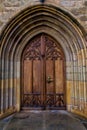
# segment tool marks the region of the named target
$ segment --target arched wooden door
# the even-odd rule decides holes
[[[31,40],[27,46],[25,48],[23,52],[22,59],[22,108],[33,108],[53,109],[65,109],[65,93],[64,74],[64,55],[61,48],[52,38],[45,34],[40,34]]]

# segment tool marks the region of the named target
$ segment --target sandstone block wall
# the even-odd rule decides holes
[[[36,4],[40,4],[41,3],[40,0],[0,0],[0,33],[2,29],[9,20],[16,14],[24,8],[28,7],[28,6]],[[70,12],[79,20],[86,30],[87,30],[87,0],[45,0],[45,4],[49,3],[50,4],[54,4],[54,5],[62,7],[66,9]]]

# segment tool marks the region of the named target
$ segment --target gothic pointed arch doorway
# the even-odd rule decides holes
[[[65,71],[64,64],[65,60],[63,51],[61,47],[56,41],[46,34],[43,33],[38,35],[31,40],[29,42],[24,49],[22,55],[22,98],[21,96],[22,102],[21,100],[22,107],[20,108],[25,109],[64,109],[66,108],[65,98],[65,81],[64,83],[65,78],[64,76]]]

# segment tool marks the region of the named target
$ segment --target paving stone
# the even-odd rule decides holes
[[[45,111],[37,111],[39,112],[33,111],[22,113],[23,112],[18,113],[17,112],[8,124],[6,128],[3,130],[87,130],[86,128],[81,121],[82,121],[82,117],[80,121],[79,117],[77,120],[77,116],[73,115],[74,114],[69,113],[66,111],[60,111],[54,110],[56,111],[50,110],[51,111],[47,110]],[[26,117],[27,114],[29,116],[26,118],[20,118],[19,120],[19,117]]]

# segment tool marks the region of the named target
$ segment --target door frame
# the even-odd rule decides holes
[[[24,77],[23,72],[23,58],[22,60],[24,49],[25,51],[26,46],[28,46],[28,45],[34,37],[37,37],[39,35],[44,34],[51,38],[54,42],[55,40],[55,43],[59,46],[60,46],[60,47],[62,50],[64,58],[63,63],[63,79],[64,77],[63,82],[64,80],[63,84],[64,88],[63,86],[64,90],[64,96],[65,108],[66,110],[66,104],[67,106],[66,101],[66,81],[65,83],[66,79],[66,75],[65,77],[66,73],[66,71],[65,64],[66,64],[65,60],[65,56],[62,48],[59,43],[57,42],[59,41],[57,41],[51,36],[45,33],[40,33],[38,34],[29,40],[29,41],[23,49],[21,57],[21,71],[22,69],[21,74],[21,83],[20,83],[22,87],[21,92],[19,93],[22,93],[22,94],[20,94],[20,98],[21,97],[20,105],[21,103],[20,108],[22,108],[23,93],[22,91],[24,90],[22,90],[23,88],[23,84],[24,86],[23,77],[24,79],[23,75]],[[61,110],[61,109],[60,108],[60,110]]]

